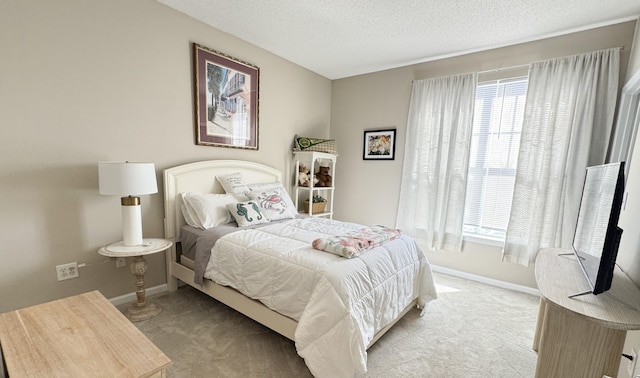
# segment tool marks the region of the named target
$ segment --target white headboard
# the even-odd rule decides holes
[[[282,182],[282,172],[266,165],[252,162],[235,160],[211,160],[192,163],[169,168],[164,170],[164,200],[165,216],[164,220],[165,238],[176,242],[182,226],[186,224],[182,215],[180,193],[184,192],[213,193],[224,193],[223,189],[215,177],[242,171],[246,183],[250,184],[254,183],[277,182]]]

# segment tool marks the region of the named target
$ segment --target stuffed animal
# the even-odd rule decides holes
[[[301,164],[299,165],[298,182],[298,186],[304,187],[308,187],[310,182],[309,177],[309,169],[305,166]]]
[[[331,187],[332,185],[332,178],[329,174],[329,169],[331,169],[327,166],[320,166],[318,171],[315,175],[315,179],[317,179],[318,180],[316,186],[323,187]]]

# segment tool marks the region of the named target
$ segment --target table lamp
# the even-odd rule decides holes
[[[143,195],[157,193],[157,184],[154,163],[120,162],[98,162],[99,180],[99,193],[103,195],[116,195],[121,196],[122,214],[122,223],[123,241],[125,246],[133,246],[142,245],[143,241],[142,234],[142,224],[140,200],[139,195]]]

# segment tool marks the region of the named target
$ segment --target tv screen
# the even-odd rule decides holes
[[[572,247],[591,289],[583,294],[592,293],[596,295],[608,290],[611,286],[622,229],[617,226],[624,195],[624,162],[601,165],[587,168],[576,228]]]

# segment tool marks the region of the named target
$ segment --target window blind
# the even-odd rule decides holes
[[[478,237],[504,241],[511,206],[527,87],[527,78],[515,78],[481,83],[477,85],[471,144],[464,218],[464,234]]]

